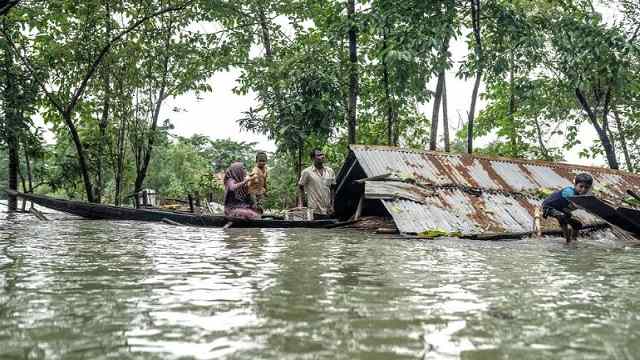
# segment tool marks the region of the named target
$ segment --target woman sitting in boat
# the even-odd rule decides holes
[[[239,162],[235,162],[226,170],[224,180],[225,193],[224,198],[225,216],[243,219],[260,219],[260,214],[257,209],[255,202],[249,192],[248,183],[254,179],[254,176],[247,177],[246,169],[243,164]]]

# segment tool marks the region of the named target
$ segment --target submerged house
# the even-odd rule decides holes
[[[428,231],[437,231],[471,237],[529,234],[536,232],[536,217],[540,219],[539,208],[548,192],[571,185],[576,174],[586,172],[594,176],[594,190],[609,200],[619,201],[624,198],[627,189],[640,189],[640,175],[602,168],[537,161],[517,160],[453,154],[390,147],[352,145],[348,157],[337,176],[336,203],[337,215],[342,219],[370,216],[392,218],[399,232],[406,234],[418,234]],[[602,220],[582,210],[577,210],[574,215],[587,226],[596,227],[604,225]],[[552,232],[560,230],[556,221],[549,219],[541,221],[542,232]]]

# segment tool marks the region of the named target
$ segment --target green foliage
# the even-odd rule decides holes
[[[164,196],[178,198],[183,197],[187,194],[198,194],[205,196],[210,192],[222,192],[222,186],[216,178],[211,166],[211,162],[207,155],[207,149],[203,148],[201,144],[194,143],[194,138],[185,138],[179,137],[167,146],[158,149],[158,153],[151,165],[147,182],[147,186],[159,192]],[[195,138],[199,141],[203,138]]]
[[[637,89],[638,55],[637,39],[633,39],[635,21],[629,19],[625,20],[626,28],[603,22],[601,15],[594,11],[589,1],[558,2],[489,0],[483,4],[484,17],[482,32],[486,88],[484,99],[488,104],[478,117],[478,123],[474,130],[476,136],[494,136],[498,139],[481,152],[495,155],[532,158],[549,160],[561,158],[562,153],[582,144],[578,129],[586,121],[596,129],[600,137],[591,148],[582,151],[582,156],[599,157],[606,155],[609,160],[615,159],[615,153],[622,152],[621,143],[633,144],[629,139],[631,132],[625,129],[636,121],[628,113]],[[476,65],[474,57],[470,56],[461,70],[461,75],[472,72]],[[613,126],[608,113],[616,110],[623,113],[620,126]],[[637,6],[622,1],[622,13],[630,14],[637,10]],[[562,148],[554,148],[548,145],[553,137]],[[615,143],[615,148],[607,148],[605,142],[609,140]],[[584,95],[584,102],[576,98],[578,90]]]
[[[298,180],[296,170],[294,165],[296,161],[284,153],[279,153],[270,159],[268,163],[269,172],[268,179],[268,195],[265,201],[265,207],[268,209],[285,209],[293,207],[296,205],[297,186],[296,185]]]
[[[257,109],[251,109],[238,121],[242,127],[251,131],[265,133],[278,144],[278,149],[294,156],[304,150],[310,139],[316,139],[321,142],[325,141],[333,134],[337,120],[344,116],[344,107],[341,101],[342,93],[334,66],[325,56],[324,44],[319,33],[311,32],[300,36],[305,38],[293,46],[279,49],[278,62],[266,61],[257,61],[251,66],[246,68],[246,72],[241,76],[238,91],[245,93],[252,89],[257,92],[260,105]]]

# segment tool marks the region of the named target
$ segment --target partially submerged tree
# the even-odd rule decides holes
[[[65,6],[66,0],[53,0],[14,9],[15,15],[29,18],[29,26],[39,31],[23,46],[18,45],[10,33],[3,31],[4,36],[14,53],[28,70],[30,75],[37,81],[46,100],[49,111],[45,113],[45,118],[56,126],[61,120],[67,130],[76,150],[79,168],[88,202],[96,202],[96,196],[93,182],[91,178],[87,152],[81,138],[77,120],[78,109],[82,107],[87,88],[112,47],[130,33],[149,21],[164,14],[183,10],[193,2],[186,0],[178,4],[157,8],[153,4],[143,9],[142,14],[134,12],[127,14],[132,16],[123,28],[113,32],[112,37],[99,42],[94,41],[94,26],[100,19],[104,19],[101,4],[94,1],[81,3],[77,6]],[[48,78],[41,78],[35,68],[45,63],[48,69]],[[107,19],[106,24],[112,23]]]

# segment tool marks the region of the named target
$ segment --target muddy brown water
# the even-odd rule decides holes
[[[75,220],[59,215],[49,215],[61,221],[41,222],[29,216],[0,214],[0,359],[479,359],[631,359],[640,358],[640,250],[603,236],[581,241],[577,248],[568,248],[558,239],[482,242],[456,240],[414,241],[342,230],[229,230],[182,227],[146,223]]]

